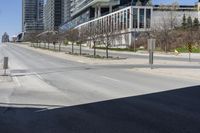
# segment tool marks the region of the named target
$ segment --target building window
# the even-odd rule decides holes
[[[127,14],[125,9],[124,14],[124,29],[128,28],[127,27],[126,25],[127,21]]]
[[[120,27],[121,25],[121,31],[123,28],[123,12],[120,13],[121,18],[121,22]]]
[[[133,28],[138,28],[138,10],[139,9],[135,8],[133,10]]]
[[[144,28],[144,9],[140,9],[140,23],[139,27],[142,28]]]
[[[130,25],[129,21],[130,23],[130,17],[131,13],[130,15],[130,9],[128,9],[127,12],[127,19],[128,23],[127,24],[127,28],[131,27],[128,25]]]
[[[151,24],[151,9],[147,9],[146,12],[146,28],[150,28]]]
[[[121,27],[120,24],[120,13],[116,14],[119,15],[117,17],[118,21],[117,26],[118,24],[117,29],[118,31],[122,29],[119,28]]]

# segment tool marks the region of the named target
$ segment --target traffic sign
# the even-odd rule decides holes
[[[192,44],[190,43],[188,43],[188,50],[191,54],[192,52]]]

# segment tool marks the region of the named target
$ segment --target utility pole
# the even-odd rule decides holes
[[[7,73],[8,65],[8,57],[4,57],[3,66],[4,71],[4,75],[5,77],[7,75],[6,71]]]
[[[191,58],[192,48],[192,44],[190,43],[188,43],[188,47],[189,55],[189,62],[191,62]]]

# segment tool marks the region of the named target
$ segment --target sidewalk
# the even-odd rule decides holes
[[[167,57],[182,58],[189,58],[189,53],[181,53],[177,55],[175,53],[171,52],[168,53],[155,51],[154,54],[155,57]],[[139,51],[135,53],[136,52],[126,51],[121,51],[109,50],[109,53],[112,54],[120,54],[118,55],[122,54],[131,56],[136,55],[149,56],[149,55],[148,51]],[[193,53],[192,52],[191,57],[194,59],[200,59],[200,53]],[[88,51],[93,52],[93,49],[92,49],[88,47],[83,45],[82,48],[83,52],[84,50]],[[68,46],[62,45],[61,44],[62,49],[67,48],[70,52],[71,48],[71,45],[66,45]],[[105,50],[101,49],[96,49],[97,53],[100,52],[105,52]],[[74,50],[75,50],[79,51],[79,46],[74,45]],[[29,43],[25,43],[23,44],[30,45],[30,43]],[[53,47],[53,44],[50,44],[50,47]],[[56,44],[56,48],[58,49],[58,47]],[[45,44],[41,45],[44,46],[44,45]]]

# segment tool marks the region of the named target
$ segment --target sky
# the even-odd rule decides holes
[[[0,39],[4,32],[6,32],[11,36],[16,35],[21,32],[21,22],[22,18],[21,12],[22,0],[1,0],[0,5]],[[163,4],[168,3],[168,4],[174,1],[175,1],[175,0],[153,0],[153,3],[156,4]],[[193,4],[199,0],[176,0],[176,2],[177,1],[181,4]]]

